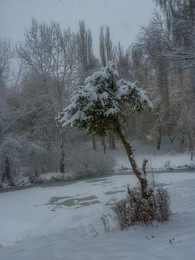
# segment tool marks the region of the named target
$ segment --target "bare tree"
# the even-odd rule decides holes
[[[84,80],[97,66],[97,60],[93,52],[93,42],[92,35],[90,29],[86,29],[84,21],[80,21],[79,24],[79,31],[77,34],[78,57],[78,67],[80,80],[80,84],[84,84]]]
[[[143,71],[144,66],[148,68],[153,75],[156,86],[153,91],[156,96],[153,101],[157,118],[156,121],[156,128],[157,148],[160,149],[160,145],[163,134],[166,134],[172,143],[178,134],[178,129],[180,129],[182,133],[182,144],[184,141],[184,136],[192,136],[194,125],[194,114],[195,108],[194,97],[195,93],[194,88],[195,84],[194,71],[194,55],[195,51],[194,38],[195,40],[194,29],[195,1],[193,0],[186,1],[180,0],[156,0],[157,4],[162,8],[164,16],[156,13],[152,21],[148,26],[144,27],[139,35],[139,40],[138,44],[134,45],[132,54],[133,58],[134,66],[141,67]],[[184,112],[185,109],[186,99],[191,110]],[[178,93],[183,93],[183,103]],[[186,118],[188,122],[184,123],[185,121],[182,115],[186,114]],[[179,126],[182,117],[183,127]],[[176,105],[179,101],[181,106]],[[190,96],[186,98],[188,92]],[[191,137],[187,139],[194,140]],[[148,77],[144,76],[145,80]],[[187,126],[188,130],[183,125]],[[179,116],[180,120],[177,120]]]
[[[11,67],[10,69],[11,61],[13,57],[13,51],[11,47],[10,42],[6,40],[0,40],[0,173],[1,175],[0,182],[8,181],[11,186],[13,184],[12,179],[12,174],[14,173],[16,164],[19,157],[18,150],[18,144],[17,140],[12,139],[10,135],[10,130],[15,124],[17,120],[17,111],[13,110],[8,101],[12,93],[10,86],[8,84],[11,73]]]
[[[132,69],[132,65],[130,60],[130,56],[127,50],[125,53],[124,51],[121,44],[119,42],[116,51],[116,60],[117,70],[119,74],[119,77],[124,78],[122,79],[128,80],[132,78],[131,69]]]
[[[97,67],[98,66],[98,62],[93,52],[93,42],[92,35],[90,29],[86,29],[84,21],[80,21],[79,24],[79,31],[77,34],[78,55],[78,66],[79,82],[82,86],[84,84],[85,78],[91,74]],[[96,148],[96,138],[93,136],[92,138],[93,150],[97,149]]]
[[[194,69],[195,65],[195,0],[186,0],[188,1],[180,0],[170,0],[164,1],[160,0],[156,0],[156,2],[161,8],[165,16],[166,20],[166,26],[169,38],[169,44],[167,44],[167,49],[164,53],[165,56],[169,56],[169,58],[175,61],[174,66],[178,66],[184,69],[192,69],[192,81],[193,89],[195,89]]]
[[[49,25],[39,23],[33,19],[30,29],[25,31],[25,41],[17,46],[17,51],[18,55],[25,63],[27,67],[33,69],[36,74],[41,80],[45,95],[47,95],[48,103],[51,113],[51,117],[56,124],[61,144],[61,154],[60,171],[64,173],[65,167],[64,163],[65,153],[65,134],[61,126],[56,123],[55,118],[58,113],[68,101],[69,96],[73,82],[73,78],[77,67],[77,42],[76,37],[69,29],[62,31],[59,24],[53,22]]]
[[[159,110],[157,110],[159,115],[158,126],[156,129],[158,131],[157,138],[157,149],[160,149],[160,143],[161,145],[163,127],[164,123],[169,121],[169,108],[170,104],[169,99],[169,95],[168,76],[169,72],[168,68],[170,64],[169,63],[167,57],[163,55],[166,49],[167,45],[167,33],[164,29],[164,22],[162,18],[158,14],[157,13],[151,22],[148,26],[142,28],[142,31],[139,36],[139,42],[133,46],[133,60],[135,67],[139,67],[141,63],[141,69],[147,66],[147,70],[149,68],[155,72],[155,76],[161,101],[157,106]],[[145,74],[144,80],[146,80],[147,75]],[[142,75],[144,70],[148,71],[144,69]]]
[[[114,48],[111,40],[110,31],[109,27],[107,26],[104,28],[102,25],[100,29],[99,40],[99,48],[101,60],[103,66],[106,66],[107,62],[112,61],[114,61],[115,57],[115,48]]]

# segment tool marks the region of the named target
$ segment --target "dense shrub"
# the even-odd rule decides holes
[[[71,147],[66,159],[65,163],[66,167],[66,171],[71,173],[75,177],[85,177],[90,176],[101,175],[107,173],[112,172],[115,165],[115,160],[109,153],[105,154],[100,150],[98,149],[94,151],[91,149],[90,144],[87,145],[77,144],[77,146],[73,146]]]
[[[118,202],[114,208],[114,212],[116,213],[119,225],[122,230],[128,227],[137,223],[150,224],[154,221],[160,222],[167,221],[169,217],[170,213],[170,202],[168,192],[164,189],[160,188],[156,189],[148,199],[144,199],[141,194],[141,193],[135,190],[128,190],[128,197],[122,201]]]

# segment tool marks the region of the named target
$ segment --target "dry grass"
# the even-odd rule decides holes
[[[160,188],[156,189],[148,199],[144,199],[139,191],[131,190],[128,191],[128,197],[122,201],[118,202],[114,208],[114,212],[116,213],[118,222],[121,230],[125,229],[129,226],[139,223],[146,224],[144,225],[150,224],[154,221],[160,222],[167,221],[170,215],[170,202],[168,192],[164,189]]]

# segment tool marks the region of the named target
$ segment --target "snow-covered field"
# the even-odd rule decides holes
[[[143,259],[156,260],[164,259],[181,260],[193,260],[195,255],[195,171],[190,171],[186,172],[173,172],[157,174],[156,181],[169,190],[171,201],[172,215],[169,222],[166,222],[147,227],[138,225],[131,227],[127,230],[123,231],[118,230],[110,215],[114,215],[111,208],[115,202],[126,196],[126,185],[135,186],[137,182],[133,175],[118,175],[107,177],[101,177],[88,180],[75,181],[65,185],[61,183],[57,186],[43,187],[37,187],[14,191],[0,193],[0,260],[46,259],[51,260],[59,259],[72,260],[109,260],[134,259],[139,260]],[[107,226],[107,232],[105,233],[101,218],[104,214],[104,220],[110,222]]]
[[[171,170],[195,168],[195,160],[192,161],[189,152],[178,152],[177,147],[173,144],[166,142],[162,145],[161,150],[156,150],[155,144],[145,144],[137,142],[132,142],[132,145],[135,150],[134,152],[136,161],[139,167],[143,166],[142,165],[143,159],[147,159],[148,161],[147,168],[147,172],[160,171],[164,171]],[[120,143],[116,145],[118,149],[111,151],[114,158],[116,158],[116,164],[114,170],[116,173],[124,169],[130,169],[130,165],[125,151]]]

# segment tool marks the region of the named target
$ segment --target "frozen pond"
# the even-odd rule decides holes
[[[0,193],[0,205],[1,209],[0,220],[1,225],[0,240],[0,259],[18,260],[35,259],[46,259],[50,260],[57,259],[77,260],[122,259],[126,260],[136,258],[141,260],[146,259],[169,259],[173,260],[194,259],[195,223],[195,205],[194,201],[195,181],[195,171],[188,172],[170,172],[157,175],[159,185],[166,187],[168,189],[171,199],[173,215],[169,222],[160,224],[157,226],[146,227],[138,226],[130,228],[129,231],[119,232],[116,228],[116,223],[112,221],[113,214],[112,207],[115,203],[126,196],[127,186],[135,187],[137,183],[136,176],[127,174],[101,177],[61,183],[46,184],[23,189],[14,188],[15,190]],[[108,227],[109,233],[105,234],[104,227],[101,220],[103,215]]]

